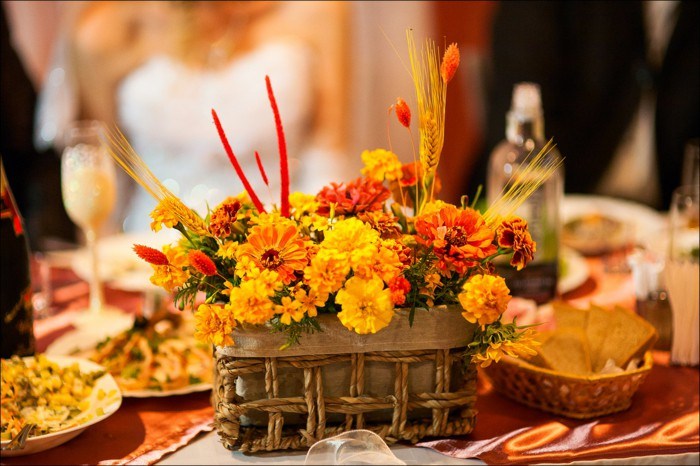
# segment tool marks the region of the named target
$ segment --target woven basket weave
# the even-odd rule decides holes
[[[320,316],[323,333],[302,336],[302,346],[281,351],[261,348],[260,342],[270,338],[269,330],[251,330],[234,334],[236,347],[217,348],[214,390],[215,424],[224,447],[249,452],[307,448],[319,440],[353,429],[370,429],[388,442],[407,441],[414,443],[423,438],[467,434],[473,430],[476,417],[476,369],[463,363],[464,348],[471,338],[472,326],[464,321],[457,309],[446,308],[440,311],[417,310],[413,328],[407,330],[407,313],[402,310],[389,327],[373,335],[359,336],[343,328],[334,315]],[[421,348],[442,334],[445,338],[434,348]],[[460,335],[458,342],[449,335]],[[283,341],[279,335],[272,334],[273,338]]]
[[[497,391],[526,405],[571,418],[586,419],[614,413],[628,409],[631,405],[632,397],[648,374],[653,364],[652,352],[647,351],[644,356],[643,365],[637,369],[615,374],[584,376],[569,375],[532,365],[519,359],[505,358],[497,364],[492,364],[484,371]]]

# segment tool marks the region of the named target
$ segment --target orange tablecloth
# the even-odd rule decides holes
[[[657,363],[635,396],[632,407],[628,411],[587,421],[571,420],[526,407],[497,394],[483,376],[479,375],[479,394],[476,407],[479,412],[475,430],[469,436],[425,442],[419,444],[456,457],[478,457],[488,463],[570,462],[576,460],[692,452],[698,452],[698,369],[670,367],[666,364],[667,352],[656,352],[655,357]],[[186,444],[200,432],[210,430],[213,413],[208,392],[173,397],[144,399],[125,399],[121,408],[108,419],[89,428],[78,437],[59,447],[26,457],[2,458],[2,464],[70,464],[108,462],[113,459],[122,464],[153,464],[166,454]],[[70,323],[76,309],[87,304],[87,285],[68,270],[54,268],[53,276],[58,304],[63,309],[60,314],[37,323],[38,351],[44,350],[49,343],[71,328]],[[563,297],[577,305],[586,307],[590,302],[605,306],[617,304],[633,309],[634,297],[631,279],[628,274],[606,274],[600,260],[588,259],[592,275],[586,283]],[[138,312],[141,301],[140,294],[107,289],[107,300],[130,312]]]

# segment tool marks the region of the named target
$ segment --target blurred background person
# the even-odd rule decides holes
[[[565,190],[570,193],[592,193],[630,199],[661,209],[668,208],[672,191],[680,182],[685,144],[700,133],[700,9],[699,3],[682,1],[576,2],[505,2],[498,3],[493,23],[492,48],[486,107],[487,126],[484,150],[469,178],[471,187],[484,182],[489,153],[505,135],[505,116],[509,108],[514,83],[531,80],[541,86],[546,136],[553,137],[565,159]]]
[[[291,160],[292,189],[313,192],[331,180],[341,179],[345,176],[346,118],[347,14],[343,2],[193,2],[175,1],[171,2],[87,2],[67,20],[56,43],[55,61],[50,68],[66,70],[62,80],[46,80],[39,109],[38,143],[60,145],[61,129],[73,119],[95,119],[117,124],[152,171],[184,201],[203,214],[226,197],[244,190],[227,158],[212,121],[211,109],[216,109],[234,151],[262,202],[279,202],[279,174],[278,151],[274,120],[267,96],[264,77],[269,74],[281,114]],[[143,189],[125,188],[128,182],[123,175],[116,218],[125,231],[147,230],[155,201]],[[253,155],[258,150],[270,181],[270,190],[264,184]]]

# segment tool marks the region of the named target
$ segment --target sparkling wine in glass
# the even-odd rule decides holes
[[[116,173],[114,163],[100,137],[104,129],[102,122],[92,120],[74,122],[66,131],[61,163],[61,178],[63,202],[69,217],[84,232],[91,263],[90,291],[89,306],[76,323],[80,325],[90,325],[96,333],[112,328],[117,321],[123,322],[127,315],[115,308],[105,305],[99,270],[99,263],[97,243],[99,231],[114,209],[116,200]],[[103,325],[95,327],[98,323]]]

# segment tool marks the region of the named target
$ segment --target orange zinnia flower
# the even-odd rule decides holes
[[[476,265],[483,259],[495,253],[497,249],[493,243],[494,233],[486,224],[481,215],[474,209],[460,209],[448,204],[437,212],[416,218],[415,224],[417,241],[433,249],[439,260],[437,266],[444,274],[454,270],[460,274],[466,273],[467,269]]]
[[[289,284],[294,278],[294,272],[303,270],[308,263],[307,254],[303,239],[299,236],[295,224],[286,223],[280,224],[268,224],[257,226],[252,228],[248,237],[248,242],[239,247],[239,257],[247,256],[262,269],[269,269],[277,272],[285,284]]]
[[[359,178],[354,181],[340,184],[334,183],[323,188],[316,197],[316,201],[319,202],[318,215],[328,216],[330,211],[330,204],[336,204],[335,211],[336,215],[355,215],[361,212],[372,211],[377,211],[382,209],[385,201],[390,197],[391,193],[380,181],[376,181],[369,178]]]
[[[532,239],[528,229],[527,221],[519,217],[514,216],[505,220],[497,227],[496,234],[498,245],[503,248],[509,248],[513,250],[513,255],[510,264],[520,270],[526,266],[533,258],[536,251],[536,244]]]

